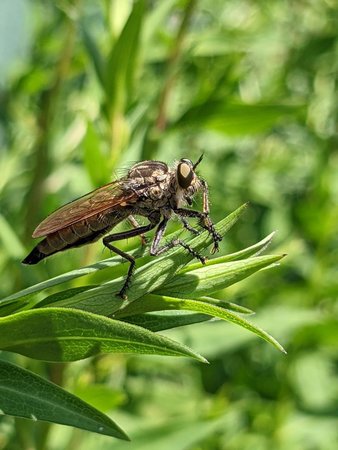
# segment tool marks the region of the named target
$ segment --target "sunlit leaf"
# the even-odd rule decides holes
[[[167,284],[156,291],[160,294],[169,295],[174,295],[180,297],[203,296],[225,288],[249,276],[257,271],[270,265],[280,260],[284,255],[279,255],[275,256],[260,256],[238,261],[229,262],[203,267],[181,274],[175,275]]]
[[[128,440],[127,436],[120,427],[107,416],[85,402],[56,385],[27,370],[21,368],[10,363],[0,360],[0,395],[1,413],[14,416],[26,418],[35,421],[41,420],[75,427],[121,439]]]
[[[0,349],[15,352],[37,359],[49,361],[72,361],[103,353],[122,353],[155,354],[173,356],[190,356],[204,362],[204,358],[183,345],[139,327],[83,311],[63,308],[44,308],[17,313],[4,318],[0,318]]]
[[[144,301],[152,305],[152,311],[171,310],[187,310],[209,315],[224,320],[232,322],[250,331],[270,343],[279,350],[285,353],[285,351],[281,345],[268,333],[256,325],[249,322],[248,320],[223,306],[221,302],[218,305],[213,302],[211,302],[189,299],[177,298],[161,295],[149,295],[145,297]],[[116,314],[120,316],[126,315],[133,312],[133,305],[131,305],[130,310],[122,311]]]

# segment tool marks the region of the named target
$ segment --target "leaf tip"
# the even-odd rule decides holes
[[[248,201],[244,203],[237,209],[239,210],[236,210],[242,214],[251,204],[250,201]]]
[[[131,440],[131,439],[126,433],[122,432],[120,438],[121,439],[125,441],[130,442]]]
[[[197,358],[199,362],[201,362],[205,364],[210,364],[210,362],[205,358],[201,355],[198,354],[198,358]]]
[[[271,242],[272,240],[278,232],[278,230],[275,230],[271,232],[266,238],[267,241]]]
[[[272,342],[276,349],[277,349],[283,353],[283,354],[287,355],[287,351],[286,350],[277,340],[273,339],[273,342]]]
[[[104,425],[98,427],[97,432],[100,434],[104,435],[108,435],[122,440],[130,442],[131,438],[115,423],[113,423],[113,426],[111,430],[107,429]]]

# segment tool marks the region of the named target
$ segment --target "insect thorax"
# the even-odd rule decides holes
[[[158,178],[162,178],[168,174],[169,170],[168,166],[164,163],[159,161],[143,161],[132,166],[128,173],[128,179],[138,179],[143,180],[145,184],[146,182],[150,183]]]
[[[170,169],[165,163],[157,161],[144,161],[134,165],[128,172],[128,187],[138,192],[139,199],[136,205],[140,208],[155,209],[170,208],[174,209],[181,206],[186,203],[185,198],[193,196],[199,188],[199,179],[195,176],[191,186],[184,190],[180,188],[177,182],[176,167]]]

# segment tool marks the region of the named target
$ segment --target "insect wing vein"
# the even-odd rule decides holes
[[[101,187],[63,206],[55,211],[39,224],[32,236],[33,238],[45,236],[52,233],[99,213],[125,202],[131,201],[137,197],[137,193],[129,189],[124,190],[122,181],[118,180]]]

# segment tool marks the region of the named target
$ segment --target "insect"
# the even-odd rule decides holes
[[[150,247],[150,255],[159,255],[176,246],[181,246],[204,264],[206,259],[182,240],[175,239],[164,245],[159,244],[165,231],[168,221],[175,216],[181,221],[184,227],[195,234],[199,232],[188,224],[188,218],[196,218],[203,229],[207,230],[212,237],[213,243],[212,253],[217,252],[222,238],[217,232],[209,216],[208,186],[204,180],[198,177],[195,170],[203,158],[202,154],[195,164],[188,159],[181,159],[171,168],[163,162],[150,160],[137,163],[131,167],[125,176],[99,188],[61,207],[40,223],[33,233],[32,238],[44,237],[22,262],[26,264],[34,264],[55,253],[94,242],[107,233],[123,220],[128,219],[134,228],[103,237],[103,244],[109,249],[127,260],[130,264],[124,284],[118,295],[123,298],[127,298],[126,294],[135,266],[135,258],[111,244],[114,242],[139,235],[144,240],[144,234],[157,226],[155,234]],[[191,206],[193,198],[198,191],[203,191],[203,212],[183,207],[187,204]],[[140,226],[134,217],[134,214],[148,218],[149,224]]]

